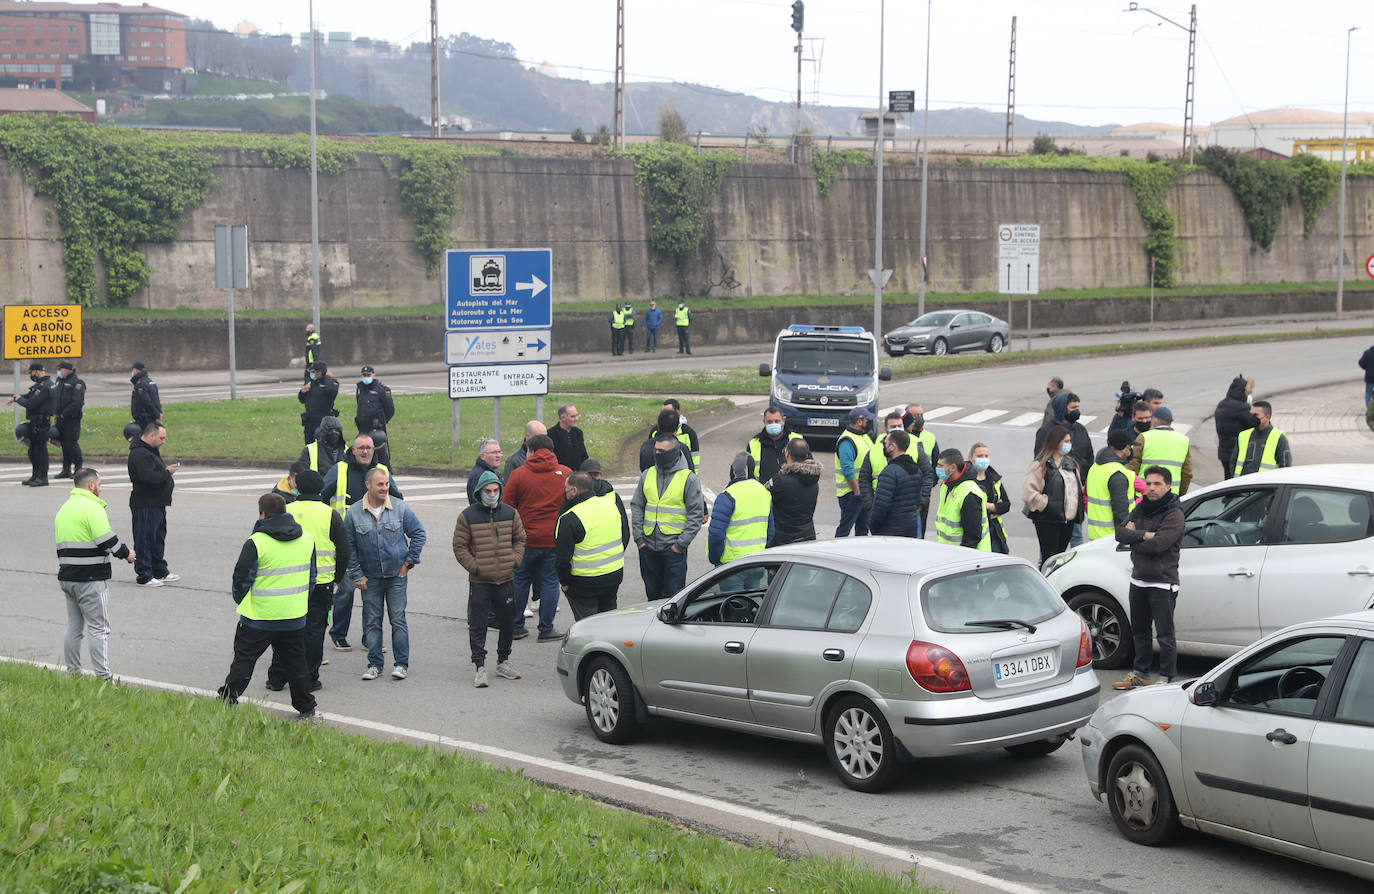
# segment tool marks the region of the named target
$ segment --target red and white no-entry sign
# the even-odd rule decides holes
[[[1374,278],[1374,253],[1366,260],[1366,273],[1372,278]]]

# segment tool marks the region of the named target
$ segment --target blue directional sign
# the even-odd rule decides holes
[[[446,252],[444,286],[448,330],[469,329],[548,329],[551,325],[551,249],[515,249],[451,250]]]

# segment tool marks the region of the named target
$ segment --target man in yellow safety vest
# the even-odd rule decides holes
[[[1141,469],[1156,465],[1169,469],[1172,478],[1171,491],[1177,495],[1186,494],[1192,475],[1188,438],[1173,429],[1173,414],[1167,407],[1159,406],[1151,414],[1151,429],[1141,434],[1133,446],[1131,459],[1127,466],[1134,474],[1141,475]]]
[[[1258,423],[1255,428],[1242,431],[1238,437],[1236,450],[1231,459],[1234,476],[1278,468],[1287,468],[1292,466],[1291,449],[1285,433],[1272,426],[1272,407],[1269,402],[1260,400],[1252,402],[1251,411]]]
[[[708,560],[714,566],[763,550],[774,537],[774,525],[771,490],[750,475],[748,453],[740,452],[732,461],[729,474],[730,482],[714,502],[708,534]]]
[[[630,539],[629,520],[617,509],[615,492],[598,495],[595,480],[586,472],[574,472],[565,486],[566,505],[555,526],[555,565],[559,580],[576,620],[595,614],[616,609],[617,591],[623,579],[624,553]]]
[[[632,535],[639,549],[639,562],[647,599],[666,599],[686,586],[687,549],[700,530],[705,514],[705,504],[698,476],[688,468],[687,459],[673,434],[661,433],[654,443],[655,464],[643,473],[632,498],[630,526]]]

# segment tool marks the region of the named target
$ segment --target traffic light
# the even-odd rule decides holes
[[[792,20],[791,29],[800,34],[803,30],[804,6],[802,0],[794,0],[792,7]]]

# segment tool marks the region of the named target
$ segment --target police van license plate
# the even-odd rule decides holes
[[[1055,671],[1055,650],[1047,650],[1042,652],[994,661],[993,668],[996,685],[1001,686],[1018,684],[1023,680],[1052,675]]]
[[[837,418],[815,417],[807,417],[807,425],[813,427],[839,427],[841,421]]]

